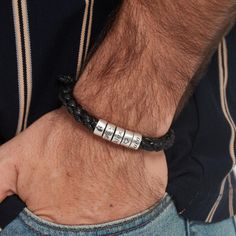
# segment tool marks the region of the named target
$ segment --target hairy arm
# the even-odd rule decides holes
[[[180,100],[190,81],[205,65],[216,48],[223,35],[234,21],[235,7],[235,1],[201,0],[197,1],[193,0],[188,1],[184,0],[175,1],[167,0],[146,1],[137,0],[133,1],[124,1],[123,6],[112,29],[109,33],[92,58],[79,81],[75,93],[78,100],[94,114],[121,126],[140,131],[145,134],[158,136],[164,134],[168,129]]]
[[[224,0],[220,1],[212,0],[180,0],[176,1],[166,0],[125,0],[113,25],[85,68],[74,91],[76,97],[92,114],[125,128],[137,131],[147,135],[160,136],[168,130],[175,114],[178,105],[191,80],[201,69],[208,60],[228,27],[234,23],[235,1]],[[67,224],[79,224],[105,222],[134,214],[143,210],[160,200],[164,193],[167,180],[167,169],[163,152],[158,153],[134,152],[121,147],[109,144],[90,134],[74,121],[65,111],[61,109],[47,114],[36,122],[24,132],[0,148],[0,165],[1,181],[0,200],[13,193],[17,193],[34,213],[44,218],[55,222]]]

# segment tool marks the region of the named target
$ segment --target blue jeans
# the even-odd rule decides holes
[[[83,226],[68,226],[51,223],[36,216],[26,209],[11,223],[1,232],[0,236],[43,236],[47,235],[54,236],[67,236],[65,235],[73,236],[77,235],[82,236],[106,236],[118,235],[133,236],[200,236],[236,236],[236,229],[235,218],[231,218],[218,223],[210,224],[195,222],[190,222],[184,219],[177,214],[176,209],[170,197],[167,194],[158,204],[149,209],[144,212],[128,218],[103,224]]]

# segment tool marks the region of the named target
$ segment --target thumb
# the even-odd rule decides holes
[[[2,158],[0,154],[0,203],[8,196],[12,195],[16,193],[17,174],[16,164],[9,158],[3,157]]]

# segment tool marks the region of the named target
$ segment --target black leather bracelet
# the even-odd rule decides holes
[[[146,137],[141,135],[141,134],[118,127],[112,124],[100,119],[100,120],[88,113],[75,99],[73,95],[73,90],[75,85],[77,81],[69,76],[62,76],[58,78],[60,82],[59,97],[62,103],[67,109],[70,114],[74,117],[76,121],[82,124],[95,134],[102,137],[104,139],[112,142],[135,150],[142,149],[148,151],[156,151],[165,150],[169,148],[173,145],[175,137],[173,130],[169,130],[165,135],[159,138],[153,137]]]

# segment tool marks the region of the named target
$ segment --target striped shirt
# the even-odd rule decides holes
[[[59,107],[57,80],[58,75],[66,75],[77,76],[88,53],[108,19],[109,14],[120,0],[105,0],[101,1],[91,0],[49,0],[32,1],[22,0],[0,0],[0,69],[1,73],[0,88],[0,139],[2,143],[8,141],[43,115],[48,112]],[[236,200],[235,142],[236,98],[233,92],[236,88],[236,81],[233,77],[236,72],[236,43],[236,27],[227,37],[222,40],[206,75],[201,81],[196,90],[178,119],[173,125],[177,135],[176,143],[172,149],[166,152],[169,170],[169,180],[168,191],[175,201],[179,213],[192,220],[202,220],[208,222],[218,221],[234,215],[236,211]],[[4,201],[0,206],[0,226],[4,227],[8,223],[21,211],[24,205],[17,197],[13,196]]]

